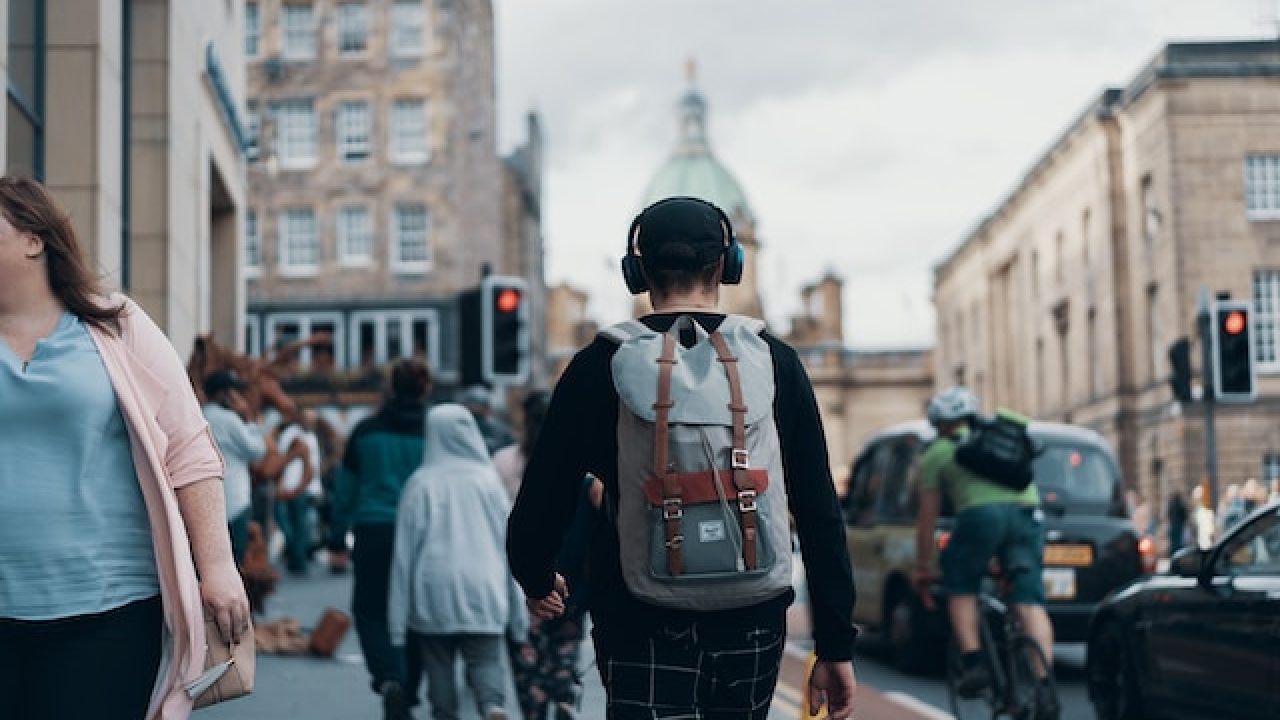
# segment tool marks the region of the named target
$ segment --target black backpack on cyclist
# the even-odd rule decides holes
[[[1033,478],[1033,463],[1038,451],[1028,432],[1029,421],[1003,409],[991,418],[974,417],[971,432],[956,445],[955,462],[973,473],[1016,492],[1024,491],[1031,483]]]

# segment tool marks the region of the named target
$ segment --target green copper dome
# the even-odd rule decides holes
[[[662,199],[673,196],[692,196],[714,203],[731,216],[738,214],[748,219],[754,217],[742,187],[711,151],[706,130],[707,104],[700,92],[693,85],[679,103],[680,140],[673,154],[652,178],[644,194],[643,205],[647,206]]]

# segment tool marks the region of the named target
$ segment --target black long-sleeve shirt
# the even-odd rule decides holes
[[[553,588],[556,557],[574,516],[584,474],[590,472],[604,481],[608,497],[616,498],[618,395],[611,376],[611,362],[617,344],[599,337],[575,356],[557,385],[509,520],[508,549],[513,574],[530,598],[546,597]],[[855,632],[852,622],[855,591],[841,514],[830,473],[826,442],[812,386],[795,350],[767,333],[763,334],[773,357],[775,386],[774,417],[778,429],[787,494],[807,572],[816,652],[822,660],[850,660]],[[773,600],[739,610],[704,613],[664,609],[642,602],[628,592],[621,572],[616,528],[607,521],[595,522],[590,542],[588,571],[593,619],[603,631],[644,628],[671,623],[693,622],[731,626],[779,618],[794,598],[792,590]],[[641,319],[653,330],[668,331],[678,315],[658,313]],[[708,332],[718,327],[724,315],[695,313],[694,317]]]

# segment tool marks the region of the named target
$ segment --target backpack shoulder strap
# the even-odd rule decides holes
[[[658,334],[643,323],[638,320],[628,320],[616,324],[599,331],[598,336],[620,345],[634,338]]]

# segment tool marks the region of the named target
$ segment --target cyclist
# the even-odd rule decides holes
[[[940,562],[952,628],[962,656],[957,690],[966,697],[977,697],[991,682],[989,667],[980,649],[977,593],[994,557],[1005,568],[1019,567],[1022,571],[1013,578],[1010,601],[1025,631],[1038,643],[1047,658],[1052,658],[1053,630],[1043,605],[1042,564],[1044,531],[1038,491],[1033,483],[1020,493],[958,465],[954,457],[957,443],[967,435],[980,410],[977,398],[965,387],[952,387],[937,394],[928,404],[927,417],[938,433],[920,461],[920,509],[917,522],[917,562],[914,581],[927,606],[933,605],[927,590],[933,579],[932,548],[942,492],[946,492],[956,512],[954,528]],[[1059,711],[1053,692],[1038,692],[1038,717],[1057,718]],[[1036,668],[1046,679],[1051,668]]]

